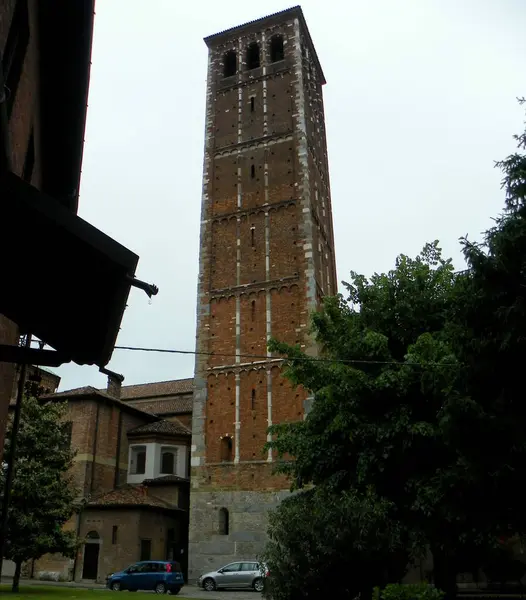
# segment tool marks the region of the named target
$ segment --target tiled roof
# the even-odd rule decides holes
[[[189,393],[193,392],[193,378],[187,379],[180,379],[161,382],[157,382],[127,386],[123,386],[121,390],[121,399],[125,400],[153,398],[161,396],[166,396],[178,394]]]
[[[177,420],[173,421],[161,420],[156,422],[140,426],[128,431],[128,434],[157,434],[180,435],[191,435],[191,431],[180,422]]]
[[[44,400],[79,399],[85,397],[94,397],[102,398],[120,407],[125,410],[132,411],[139,413],[147,419],[151,420],[153,419],[157,420],[157,417],[145,407],[136,407],[134,403],[123,402],[103,391],[97,389],[91,386],[83,387],[52,394],[43,395],[40,397]]]
[[[147,488],[140,486],[123,486],[125,487],[115,489],[91,500],[87,505],[92,507],[99,506],[149,506],[161,508],[176,508],[163,500],[149,494]]]
[[[148,479],[143,481],[143,485],[149,486],[156,485],[162,485],[174,483],[189,483],[190,479],[181,477],[174,475],[166,475],[164,476],[152,479]]]
[[[138,408],[158,415],[175,414],[183,414],[192,413],[193,403],[193,399],[191,395],[185,396],[181,395],[181,396],[172,398],[144,400],[137,400],[129,401],[129,404]]]

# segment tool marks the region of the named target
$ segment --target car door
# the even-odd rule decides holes
[[[147,562],[137,563],[137,572],[133,576],[133,589],[142,590],[148,590],[153,589],[154,585],[154,575],[152,567],[152,563]]]
[[[140,564],[136,563],[127,568],[124,572],[125,573],[121,580],[121,586],[126,589],[137,589],[136,586],[138,583],[137,576],[138,576]]]
[[[216,582],[219,587],[232,588],[241,587],[241,570],[241,563],[231,563],[219,570],[219,576]]]
[[[251,587],[253,582],[258,575],[258,567],[257,563],[253,562],[241,562],[240,585],[243,587]]]

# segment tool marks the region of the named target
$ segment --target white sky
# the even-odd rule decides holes
[[[439,239],[446,255],[462,266],[458,238],[466,233],[477,239],[503,205],[500,174],[492,165],[515,149],[512,135],[521,131],[523,114],[515,98],[526,94],[526,1],[514,0],[304,0],[302,7],[328,82],[324,88],[338,272],[339,279],[345,279],[351,269],[367,274],[391,268],[398,253],[416,254],[425,242]],[[207,50],[202,37],[291,6],[275,0],[258,3],[238,0],[187,2],[170,0],[97,0],[90,92],[79,215],[141,256],[137,276],[161,288],[150,306],[144,292],[132,290],[117,344],[194,350],[195,312],[198,260]],[[109,367],[125,375],[125,385],[193,376],[194,357],[115,351]],[[96,368],[68,365],[56,370],[62,377],[61,390],[87,385],[106,386],[106,379]]]

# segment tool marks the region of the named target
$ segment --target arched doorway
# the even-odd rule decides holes
[[[82,579],[89,580],[97,580],[98,574],[98,567],[100,548],[100,535],[95,531],[90,531],[86,537],[84,547],[84,555],[82,575]]]

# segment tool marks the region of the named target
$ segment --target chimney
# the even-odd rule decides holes
[[[124,376],[120,374],[114,372],[104,367],[100,367],[99,371],[104,374],[108,376],[107,390],[107,394],[111,396],[116,399],[120,399],[121,395],[121,385],[124,380]]]
[[[114,398],[120,399],[121,395],[121,385],[123,378],[117,374],[109,374],[108,377],[107,389],[107,393]]]

